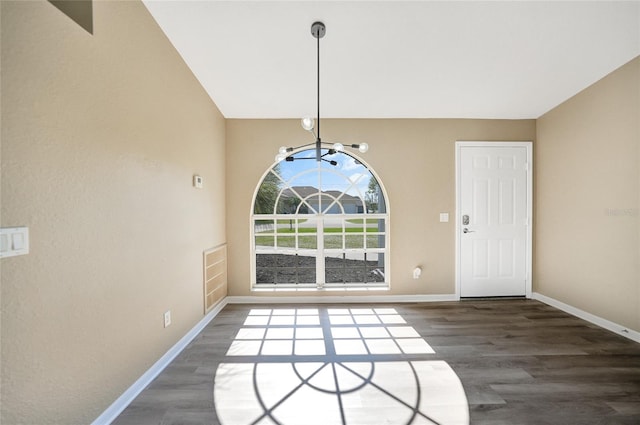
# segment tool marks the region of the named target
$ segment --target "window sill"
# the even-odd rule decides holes
[[[347,287],[341,286],[340,287],[327,285],[321,288],[314,286],[303,286],[299,285],[291,286],[277,285],[279,286],[269,285],[252,286],[251,291],[254,292],[351,292],[362,291],[373,292],[388,291],[391,289],[387,283],[374,286],[371,285],[367,286],[351,286]]]

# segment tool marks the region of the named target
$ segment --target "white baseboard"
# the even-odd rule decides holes
[[[307,304],[311,303],[316,304],[339,303],[395,303],[432,302],[459,301],[455,294],[438,294],[436,295],[395,295],[373,296],[303,296],[299,297],[293,296],[228,296],[226,299],[229,304]]]
[[[92,423],[92,425],[107,425],[114,421],[135,398],[180,354],[183,350],[217,315],[227,304],[227,299],[225,298],[217,305],[183,337],[172,347],[153,365],[130,387],[96,419]]]
[[[532,293],[532,298],[573,315],[610,331],[639,343],[640,343],[640,332],[635,331],[626,327],[610,321],[554,299],[538,293]]]

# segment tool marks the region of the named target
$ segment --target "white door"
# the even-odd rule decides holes
[[[482,143],[457,142],[458,177],[457,186],[458,194],[457,219],[459,292],[461,297],[516,296],[531,296],[530,268],[531,256],[531,142]]]

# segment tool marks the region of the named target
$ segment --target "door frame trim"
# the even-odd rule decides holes
[[[533,246],[533,141],[478,141],[460,140],[455,142],[455,197],[456,201],[455,214],[455,293],[456,299],[460,300],[461,288],[461,257],[460,243],[461,233],[461,192],[460,188],[461,180],[460,176],[461,170],[461,149],[464,147],[526,147],[527,162],[528,166],[527,171],[527,215],[529,224],[527,229],[526,254],[526,275],[525,298],[532,298],[532,268]]]

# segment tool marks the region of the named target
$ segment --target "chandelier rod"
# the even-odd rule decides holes
[[[324,160],[332,165],[337,165],[337,161],[323,158],[328,155],[333,155],[338,152],[342,152],[345,146],[356,149],[365,154],[369,148],[367,143],[350,144],[344,145],[338,142],[331,144],[333,146],[324,155],[322,152],[322,144],[329,145],[329,143],[322,143],[320,135],[320,38],[323,38],[326,32],[326,28],[323,22],[317,21],[311,25],[311,33],[317,40],[316,46],[317,50],[317,82],[316,86],[317,92],[317,109],[316,122],[310,117],[303,118],[301,122],[303,129],[312,133],[315,139],[314,142],[295,147],[291,147],[281,146],[275,159],[278,163],[283,160],[290,161],[305,159],[312,159],[314,157],[296,158],[290,153],[298,149],[311,146],[315,144],[316,150],[315,160],[319,162]]]
[[[321,147],[320,124],[320,39],[324,34],[324,24],[320,22],[317,22],[312,25],[313,32],[313,36],[317,39],[317,121],[316,152],[316,159],[319,163],[322,158]]]

